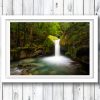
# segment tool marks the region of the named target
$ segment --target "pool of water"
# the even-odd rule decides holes
[[[31,58],[20,60],[15,62],[11,62],[10,73],[12,75],[87,75],[89,74],[86,70],[83,65],[78,62],[74,61],[71,59],[67,57],[61,56],[57,57],[59,56],[50,56],[52,57],[36,58]]]

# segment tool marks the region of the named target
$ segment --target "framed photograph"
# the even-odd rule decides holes
[[[2,72],[2,82],[74,82],[98,82],[98,16],[2,16],[1,19],[2,32],[1,33],[1,45],[2,45],[1,49],[2,62],[1,60]]]

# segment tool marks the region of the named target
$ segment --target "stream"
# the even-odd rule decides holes
[[[49,57],[39,58],[33,58],[23,59],[15,62],[11,62],[10,73],[12,75],[88,75],[88,71],[87,73],[86,69],[84,69],[84,66],[78,62],[74,61],[71,59],[67,57],[61,56],[57,57],[53,56]]]

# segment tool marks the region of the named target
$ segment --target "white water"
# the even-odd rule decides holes
[[[56,40],[55,41],[55,56],[60,56],[60,42],[59,44],[60,40],[60,39]]]
[[[42,60],[52,64],[63,65],[68,65],[73,61],[71,59],[64,56],[61,56],[60,53],[60,39],[56,40],[55,41],[55,55],[53,56],[43,58]]]

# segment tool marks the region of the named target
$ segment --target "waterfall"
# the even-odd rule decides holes
[[[55,41],[55,56],[60,56],[60,39],[56,40]]]
[[[53,56],[45,57],[42,59],[43,61],[51,64],[55,64],[61,67],[62,65],[62,67],[65,66],[69,65],[72,61],[70,58],[63,56],[60,54],[60,39],[54,41],[55,45],[55,55]]]

